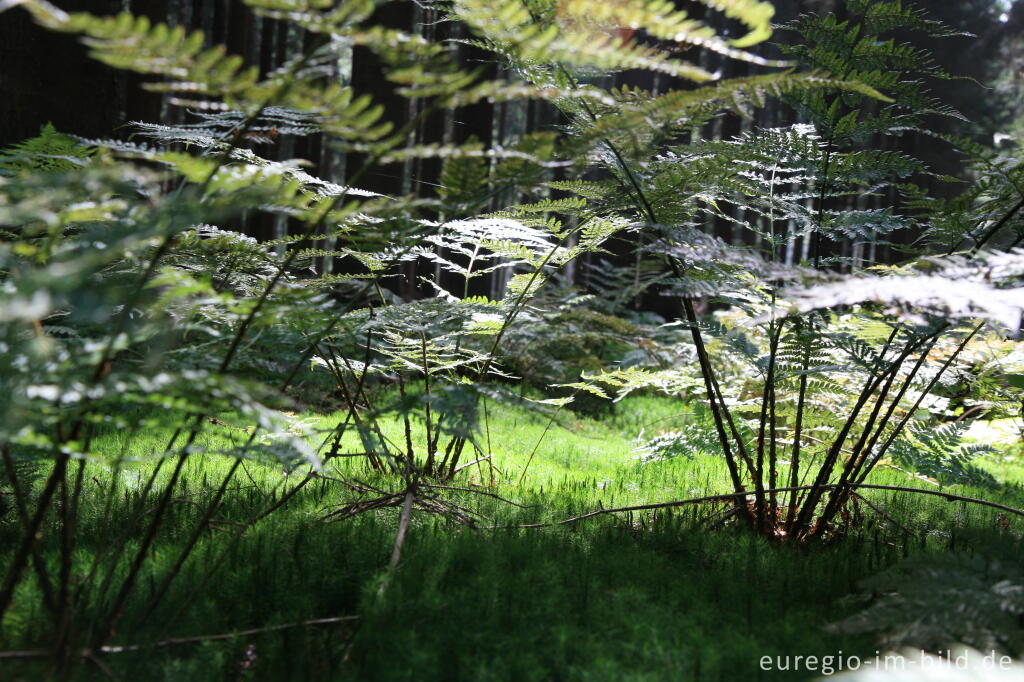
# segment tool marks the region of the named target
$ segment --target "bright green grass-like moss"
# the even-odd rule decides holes
[[[302,474],[284,478],[280,468],[251,461],[234,481],[213,531],[206,535],[159,607],[143,621],[147,601],[201,513],[197,505],[214,490],[231,460],[211,454],[196,455],[186,463],[182,487],[114,643],[146,643],[169,637],[213,634],[348,614],[361,616],[354,624],[300,627],[246,637],[107,656],[107,663],[122,679],[169,680],[605,680],[707,680],[774,679],[758,667],[761,655],[875,653],[871,639],[827,632],[822,627],[849,614],[856,606],[841,599],[855,591],[857,582],[911,553],[960,551],[1015,554],[1020,544],[995,525],[992,511],[902,494],[872,493],[869,498],[918,534],[912,538],[867,510],[859,530],[834,546],[808,550],[774,546],[736,528],[711,529],[706,519],[723,507],[693,507],[664,512],[599,517],[573,526],[534,530],[508,528],[521,523],[555,520],[596,508],[661,501],[729,490],[724,464],[709,455],[641,464],[632,453],[640,429],[649,434],[678,425],[686,408],[676,401],[635,396],[603,422],[566,416],[541,442],[522,485],[517,482],[548,421],[511,405],[488,409],[497,494],[530,506],[522,510],[484,496],[453,492],[455,500],[486,517],[478,531],[424,514],[415,516],[400,568],[381,590],[396,528],[397,510],[387,509],[333,524],[319,520],[325,511],[353,496],[327,479],[312,483],[273,516],[241,533],[244,523]],[[121,433],[106,434],[97,445],[110,470],[85,486],[78,558],[82,566],[124,532],[130,510],[138,503],[139,481],[149,473],[171,430],[154,429],[126,447]],[[4,627],[9,646],[35,646],[47,623],[33,581],[25,581]],[[225,448],[245,434],[213,425],[197,443],[210,452]],[[383,487],[399,484],[366,472],[356,460],[341,460],[337,474],[354,474]],[[489,462],[460,471],[456,485],[469,486],[490,480]],[[112,514],[104,515],[104,492],[113,481],[115,462],[125,455]],[[32,679],[38,664],[5,662],[3,679]],[[881,470],[875,481],[904,485],[911,482],[903,473]],[[1022,493],[1010,487],[993,497],[1010,504],[1024,504]],[[402,424],[385,423],[387,437],[403,442]],[[101,679],[99,668],[80,667],[76,679]],[[329,428],[339,415],[305,415]],[[56,545],[47,538],[46,553],[56,562]],[[15,528],[9,519],[2,535],[12,538]]]

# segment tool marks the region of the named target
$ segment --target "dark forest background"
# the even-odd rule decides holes
[[[0,149],[36,134],[49,121],[60,131],[85,138],[130,137],[134,121],[174,123],[190,120],[190,112],[169,105],[160,94],[144,91],[139,78],[92,60],[72,36],[46,31],[31,22],[27,13],[9,12],[0,21]],[[1005,0],[921,0],[917,4],[934,17],[973,36],[949,38],[928,46],[945,69],[964,78],[939,84],[944,98],[965,115],[966,121],[943,120],[946,132],[970,136],[984,145],[1014,144],[1024,128],[1024,2]],[[267,72],[282,64],[309,39],[300,30],[277,21],[258,17],[240,0],[63,0],[57,4],[64,10],[109,14],[126,10],[153,20],[204,32],[208,45],[219,44]],[[552,107],[544,102],[489,103],[439,113],[425,120],[414,133],[417,143],[443,142],[462,143],[474,137],[488,145],[512,143],[524,133],[560,124]],[[308,159],[311,173],[344,184],[347,169],[358,165],[344,154],[325,147],[317,135],[297,138],[282,135],[269,142],[252,142],[253,149],[268,159]],[[337,76],[386,106],[386,117],[398,124],[416,115],[416,103],[395,96],[372,53],[356,48],[347,62],[338,63]],[[361,188],[383,193],[430,196],[438,190],[441,162],[419,160],[383,167],[360,180]],[[373,22],[443,40],[461,37],[462,26],[440,21],[437,11],[411,1],[394,1],[380,4]],[[795,123],[793,111],[773,101],[749,119],[726,115],[718,118],[701,133],[713,139],[729,138],[755,126],[770,127]],[[835,253],[853,266],[897,260],[901,243],[913,242],[915,235],[896,235],[892,243],[843,243]],[[960,159],[933,139],[909,135],[897,142],[902,149],[925,160],[938,174],[958,175]],[[842,3],[835,0],[776,0],[776,23],[782,25],[802,12],[843,14]],[[287,235],[290,227],[278,218],[240,216],[229,227],[263,240]],[[659,91],[692,86],[665,76],[627,72],[616,74],[612,85],[640,86]],[[730,78],[754,73],[758,67],[705,52],[691,55],[702,66]],[[726,223],[709,222],[705,227],[736,244],[756,238]],[[596,263],[586,259],[571,266],[565,274],[570,283],[586,286]],[[454,40],[448,44],[461,62],[486,63],[487,55]],[[676,0],[678,5],[728,33],[730,27],[722,17],[707,16],[703,7]],[[795,233],[785,252],[788,263],[806,257],[807,242]],[[409,264],[404,283],[395,283],[405,297],[416,296],[417,264]],[[618,243],[606,262],[621,265],[629,263],[634,244]],[[854,199],[864,208],[899,204],[895,197],[867,196]],[[498,274],[474,293],[497,295],[505,285]],[[344,267],[328,258],[316,265],[326,273]],[[940,194],[955,188],[935,187],[936,179],[926,177],[921,182]],[[516,198],[501,196],[489,208],[498,209]],[[763,55],[774,56],[771,44],[759,47]],[[785,41],[788,34],[778,31],[772,40]],[[495,74],[493,65],[489,74],[514,79],[516,74]]]

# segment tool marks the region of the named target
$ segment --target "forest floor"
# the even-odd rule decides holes
[[[460,471],[450,485],[497,494],[522,506],[471,492],[444,490],[444,497],[480,515],[476,528],[424,513],[414,514],[397,572],[388,572],[399,509],[385,508],[333,523],[323,515],[355,497],[327,477],[311,483],[272,516],[252,526],[246,522],[303,474],[283,478],[280,467],[248,461],[232,486],[216,522],[159,605],[147,615],[147,603],[231,461],[222,456],[195,454],[187,462],[181,491],[112,644],[149,646],[103,657],[108,670],[84,665],[77,679],[182,680],[699,680],[815,679],[816,672],[782,673],[761,670],[762,656],[875,655],[873,637],[838,633],[825,627],[861,609],[858,583],[906,557],[955,552],[1013,559],[1021,552],[1020,523],[1003,523],[995,510],[935,498],[875,490],[865,494],[884,516],[865,508],[857,530],[827,547],[802,549],[772,544],[718,521],[723,504],[604,516],[558,527],[523,529],[514,526],[563,519],[594,509],[678,499],[729,491],[727,473],[720,459],[702,456],[643,463],[636,458],[637,435],[679,426],[685,405],[665,399],[630,397],[617,405],[614,413],[595,420],[564,413],[557,424],[514,406],[489,407],[487,445],[494,457]],[[139,501],[138,491],[171,432],[147,434],[152,450],[129,453],[141,459],[117,473],[121,489],[108,513],[104,508],[114,473],[98,474],[85,484],[77,560],[83,564],[116,544]],[[36,647],[49,624],[32,580],[23,582],[5,624],[5,639]],[[1010,456],[989,459],[985,466],[1008,485],[997,491],[959,488],[950,491],[1024,507],[1022,461]],[[352,459],[329,465],[324,476],[357,475],[368,484],[392,491],[401,483],[371,474]],[[197,445],[220,450],[245,434],[213,425]],[[4,661],[2,680],[38,679],[38,663]],[[225,639],[199,637],[347,616],[352,620],[281,628]],[[894,469],[882,469],[872,482],[935,488]],[[18,523],[9,513],[0,523],[0,555],[9,553]],[[97,446],[113,462],[122,452],[123,434],[108,433]],[[309,421],[330,428],[341,416],[308,414]],[[403,443],[403,424],[394,422],[389,436]],[[45,547],[56,563],[56,544]]]

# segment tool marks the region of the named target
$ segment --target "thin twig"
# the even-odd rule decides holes
[[[361,618],[357,615],[323,618],[250,629],[220,634],[170,638],[147,644],[115,646],[103,646],[96,650],[84,649],[78,653],[82,658],[93,658],[97,651],[104,654],[126,653],[150,649],[216,641],[222,641],[299,627],[334,624],[355,621]],[[0,651],[0,659],[33,658],[48,657],[52,652],[46,649],[30,649],[28,650]]]
[[[471,488],[433,484],[429,484],[423,483],[423,487],[433,488],[445,490],[451,490],[462,491],[474,494],[488,496],[508,504],[523,509],[534,508],[538,505],[525,505],[517,503],[490,492]]]
[[[516,525],[504,528],[538,528],[565,525],[604,514],[661,509],[709,502],[730,500],[750,496],[752,492],[734,492],[666,502],[595,510],[582,515],[554,522]],[[858,483],[846,483],[845,487],[904,492],[941,497],[950,502],[965,502],[998,509],[1005,512],[1024,517],[1024,510],[977,498],[956,495],[945,492],[898,486]],[[765,490],[764,493],[778,493],[804,491],[813,489],[830,490],[838,487],[835,483],[821,486],[816,485],[778,488]]]
[[[493,454],[481,457],[466,464],[461,465],[454,469],[453,474],[477,464],[484,461],[489,460],[493,457]]]

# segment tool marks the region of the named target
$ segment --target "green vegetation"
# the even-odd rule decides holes
[[[215,634],[343,615],[359,615],[359,620],[115,654],[105,659],[122,677],[134,679],[567,679],[704,680],[759,679],[759,657],[789,653],[874,655],[873,637],[828,632],[825,626],[860,612],[857,600],[835,603],[841,596],[858,594],[858,583],[907,557],[984,556],[1010,561],[1020,553],[1019,522],[1002,529],[991,510],[900,494],[872,493],[866,497],[899,524],[862,505],[857,530],[836,547],[812,552],[774,545],[736,529],[711,530],[726,504],[599,517],[561,528],[518,530],[515,525],[559,520],[597,508],[665,501],[682,490],[695,496],[722,491],[729,478],[719,457],[701,456],[641,464],[635,457],[636,434],[674,421],[680,404],[666,399],[627,398],[610,421],[573,418],[547,432],[522,486],[515,483],[547,422],[528,411],[504,405],[490,411],[496,485],[477,488],[492,475],[487,462],[465,469],[450,484],[476,490],[451,497],[478,515],[478,530],[424,516],[416,518],[397,573],[386,572],[398,509],[387,509],[328,524],[319,520],[337,505],[364,497],[322,481],[311,484],[280,512],[258,526],[246,526],[283,488],[280,468],[251,462],[170,594],[147,618],[145,605],[202,509],[198,506],[228,466],[222,457],[190,459],[180,491],[118,638],[130,644]],[[105,551],[139,503],[137,487],[152,463],[125,464],[115,513],[103,514],[101,504],[124,440],[112,432],[96,438],[97,478],[82,504],[79,551],[83,561]],[[26,583],[5,623],[10,636],[29,639],[44,618],[38,593]],[[388,488],[396,481],[368,475],[345,460],[323,475],[358,476],[367,484]],[[236,433],[226,426],[211,429],[201,447],[226,447]],[[137,441],[137,453],[159,448],[167,434],[166,426]],[[1024,491],[1007,487],[989,498],[1021,507]],[[889,469],[872,479],[878,483],[907,484],[907,475]],[[31,665],[5,662],[9,680],[31,675]],[[103,679],[100,668],[85,668],[80,679]],[[60,549],[50,542],[44,552],[56,565]],[[949,492],[978,496],[984,491],[958,486]],[[479,492],[495,493],[527,508],[504,503]],[[332,416],[302,415],[326,424]]]
[[[414,11],[452,33],[402,31],[370,0],[244,0],[250,16],[283,27],[280,64],[228,52],[182,24],[66,12],[46,0],[0,1],[46,30],[75,35],[102,64],[135,73],[173,115],[127,125],[129,139],[75,139],[50,127],[0,154],[0,643],[0,659],[15,678],[316,679],[727,679],[767,677],[761,658],[963,644],[1023,657],[1024,579],[1014,567],[1024,525],[1020,445],[984,432],[1024,419],[1024,154],[980,142],[942,95],[958,79],[931,56],[934,45],[965,34],[905,2],[857,0],[774,24],[775,7],[761,0],[699,0],[689,13],[664,0],[417,0]],[[551,123],[486,143],[453,127],[462,113],[484,104],[513,107]],[[920,151],[928,143],[959,159],[955,177],[936,170]],[[325,174],[290,156],[299,143],[331,160]],[[356,55],[377,70],[381,84],[343,73]],[[715,62],[743,63],[746,75],[722,78]],[[397,176],[386,192],[361,183]],[[231,228],[259,224],[258,236]]]

